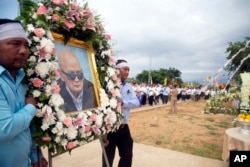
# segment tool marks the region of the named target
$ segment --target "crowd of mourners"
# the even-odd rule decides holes
[[[144,83],[138,84],[139,83],[135,83],[131,85],[133,86],[133,88],[136,93],[141,105],[142,106],[148,104],[151,106],[153,105],[162,104],[166,104],[170,101],[171,95],[171,85],[151,84],[149,85]],[[205,99],[206,100],[218,93],[216,90],[211,89],[207,89],[205,90],[200,87],[177,87],[178,92],[177,99],[182,101],[189,100],[197,101],[201,99]]]

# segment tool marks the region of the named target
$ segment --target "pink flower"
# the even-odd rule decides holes
[[[46,6],[42,5],[38,7],[40,8],[37,9],[37,14],[44,14],[44,15],[48,14],[48,8],[47,10]]]
[[[107,130],[110,130],[111,129],[111,125],[109,124],[106,125]]]
[[[112,91],[112,96],[115,97],[118,95],[117,91],[115,90]]]
[[[61,0],[62,3],[66,5],[68,4],[67,1],[69,0]]]
[[[59,21],[60,19],[59,15],[57,14],[53,14],[52,16],[52,20],[55,21]]]
[[[69,150],[75,147],[76,146],[76,142],[71,142],[67,143],[67,147],[66,145],[67,149],[69,149]]]
[[[69,10],[67,13],[67,18],[71,18],[75,15],[75,11],[73,10]]]
[[[41,28],[36,28],[35,30],[34,28],[34,33],[36,36],[41,38],[45,33],[45,31]]]
[[[45,108],[45,113],[44,118],[48,120],[53,114],[52,111],[51,107],[47,106]]]
[[[117,106],[116,108],[117,112],[121,113],[121,102],[119,102],[118,101]]]
[[[102,33],[104,30],[104,28],[102,24],[100,23],[98,23],[97,27],[97,31],[98,35],[102,34]]]
[[[96,31],[95,27],[96,23],[93,17],[89,17],[86,22],[86,26],[85,24],[87,30],[88,29],[89,29],[95,32],[96,32]]]
[[[91,12],[90,8],[86,8],[84,11],[84,14],[85,16],[91,14]]]
[[[53,0],[53,3],[56,5],[60,5],[61,4],[61,0]]]
[[[59,93],[60,91],[60,86],[58,85],[53,85],[52,87],[53,93]]]
[[[59,77],[60,75],[60,74],[59,70],[54,70],[54,72],[55,76]]]
[[[44,59],[45,59],[47,53],[44,47],[40,48],[39,49],[39,55],[37,56],[39,56],[38,60],[39,62]]]
[[[56,52],[56,48],[52,48],[52,52],[50,53],[55,54]]]
[[[66,117],[63,122],[67,127],[73,126],[72,125],[72,119],[70,117]]]
[[[38,88],[42,86],[43,85],[43,81],[42,80],[38,78],[34,78],[33,82],[32,82],[34,87],[37,87]]]
[[[112,75],[111,77],[113,81],[116,81],[117,79],[117,75]]]
[[[72,22],[66,19],[65,19],[64,23],[67,27],[68,28],[70,29],[75,27],[75,24]]]
[[[90,125],[85,125],[85,132],[89,132],[90,130]]]
[[[97,115],[96,114],[92,114],[90,117],[90,118],[92,121],[96,121]]]
[[[109,61],[109,65],[112,66],[114,66],[116,64],[116,60],[114,58],[110,57]]]
[[[92,128],[94,132],[96,135],[100,135],[101,131],[100,132],[100,127],[96,125],[95,124]]]
[[[109,34],[105,34],[105,39],[110,40],[111,40],[111,35]]]
[[[78,118],[73,120],[73,124],[76,126],[82,126],[83,124],[83,119],[82,118]]]
[[[76,21],[80,21],[82,19],[78,16],[80,15],[76,15],[74,16],[76,20]]]
[[[74,2],[70,4],[72,6],[70,7],[77,8],[78,6],[78,4]]]

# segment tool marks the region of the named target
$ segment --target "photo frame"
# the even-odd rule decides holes
[[[110,36],[105,30],[99,16],[90,10],[87,3],[82,6],[78,6],[75,2],[63,3],[59,4],[50,0],[42,0],[41,3],[33,3],[33,7],[25,10],[25,13],[21,12],[19,19],[24,25],[30,45],[29,57],[24,68],[26,75],[25,81],[28,87],[27,94],[38,100],[36,115],[32,121],[32,126],[35,130],[32,133],[38,146],[47,147],[50,155],[60,154],[67,151],[71,152],[73,148],[90,142],[96,139],[100,139],[108,133],[117,130],[123,118],[121,110],[121,105],[116,98],[120,96],[120,81],[118,77],[119,73],[116,68],[115,55],[111,46],[111,40]],[[94,86],[93,92],[96,96],[97,103],[97,107],[92,108],[67,114],[65,113],[64,100],[60,94],[60,86],[58,82],[60,71],[58,68],[58,62],[56,54],[56,50],[63,46],[76,49],[79,55],[87,55],[88,59],[88,71]],[[68,11],[73,5],[79,13],[89,13],[78,18],[73,17],[81,15],[74,15],[69,18]],[[71,79],[82,78],[82,74],[77,71],[73,73],[69,74],[70,71],[64,71],[67,78]],[[49,141],[43,141],[44,138],[49,139]]]
[[[58,64],[58,68],[61,76],[57,79],[59,83],[61,95],[64,100],[65,112],[67,114],[76,114],[77,112],[95,108],[100,107],[100,99],[99,95],[100,85],[96,63],[94,52],[92,46],[84,42],[74,38],[70,38],[70,39],[65,46],[62,34],[52,33],[55,40],[56,53],[56,57]],[[74,66],[79,63],[83,72],[83,83],[80,83],[79,78],[77,80],[73,73],[70,73],[75,77],[76,81],[68,80],[66,70],[61,70],[60,63],[58,59],[58,55],[64,56],[64,63],[70,68],[69,62],[72,60],[72,56],[78,59],[78,63],[74,62]],[[72,99],[73,93],[68,93],[73,87],[74,82],[79,83],[78,87],[83,87],[81,90],[82,95],[79,95],[79,97],[82,97],[80,106],[76,107]],[[71,53],[74,55],[65,55]],[[78,89],[80,92],[80,88],[75,88]],[[77,67],[71,67],[75,69]],[[67,91],[66,89],[67,86]]]

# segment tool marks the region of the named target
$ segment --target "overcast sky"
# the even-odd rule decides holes
[[[134,77],[144,70],[159,70],[159,68],[167,69],[171,67],[180,70],[182,74],[181,76],[184,81],[196,80],[197,81],[204,80],[208,75],[213,76],[217,71],[226,61],[227,54],[225,52],[229,42],[243,41],[246,36],[250,36],[250,23],[249,19],[250,13],[250,0],[88,0],[89,7],[101,15],[107,33],[112,34],[112,39],[115,43],[114,48],[117,58],[121,58],[126,59],[129,63],[131,68],[130,77]],[[12,17],[18,13],[14,7],[18,5],[10,5],[12,1],[17,4],[17,0],[0,0],[0,9],[1,17],[5,16]],[[15,11],[10,13],[10,8]]]

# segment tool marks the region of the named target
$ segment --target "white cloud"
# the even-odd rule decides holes
[[[250,14],[250,1],[246,0],[202,0],[157,0],[153,1],[137,0],[128,0],[124,1],[114,0],[107,0],[103,1],[93,0],[88,0],[90,8],[95,9],[97,13],[101,14],[104,20],[106,30],[111,34],[116,43],[114,48],[117,52],[117,57],[127,59],[131,66],[131,71],[130,76],[134,77],[144,70],[157,70],[160,68],[167,68],[172,67],[181,71],[183,80],[197,79],[204,78],[209,75],[213,76],[216,72],[226,61],[226,56],[225,52],[229,42],[243,41],[246,36],[250,36],[250,23],[247,18]]]
[[[131,67],[130,77],[134,77],[144,70],[157,70],[160,68],[176,68],[182,72],[182,77],[184,81],[195,80],[215,75],[216,71],[226,62],[226,56],[225,52],[229,42],[243,41],[246,36],[250,36],[250,23],[248,18],[250,15],[250,0],[156,0],[152,1],[146,0],[88,0],[89,7],[97,12],[102,17],[106,31],[112,35],[112,39],[117,43],[113,46],[118,58],[122,58],[127,59]],[[16,18],[18,6],[16,0],[0,0],[0,17]],[[82,2],[82,0],[77,1]]]

